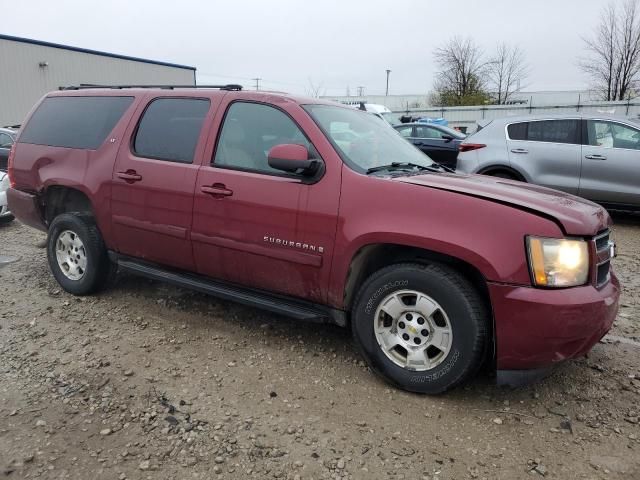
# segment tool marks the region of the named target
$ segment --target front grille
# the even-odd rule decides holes
[[[604,264],[598,265],[597,270],[597,277],[596,286],[600,287],[607,283],[610,278],[610,261],[606,261]]]
[[[594,240],[596,252],[596,287],[601,287],[610,281],[610,273],[611,261],[613,250],[613,244],[610,239],[610,231],[606,230],[595,237]]]
[[[609,244],[610,233],[608,229],[595,237],[596,251],[601,251],[605,248],[608,248]]]

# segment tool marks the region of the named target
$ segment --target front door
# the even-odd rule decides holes
[[[160,97],[151,100],[145,108],[137,125],[130,125],[125,138],[133,137],[131,142],[122,141],[113,173],[112,198],[112,222],[117,248],[120,253],[179,268],[194,270],[193,254],[189,238],[192,218],[193,195],[203,144],[200,140],[202,128],[211,106],[210,99]]]
[[[445,133],[433,127],[425,125],[415,125],[414,134],[414,138],[411,139],[414,144],[436,162],[449,166],[455,167],[458,152],[457,143],[451,138],[442,138]]]
[[[614,121],[600,120],[585,120],[586,131],[582,148],[582,165],[579,194],[584,197],[597,202],[616,204],[640,206],[640,130]]]
[[[220,131],[210,165],[202,165],[196,183],[192,239],[197,268],[200,273],[242,285],[323,302],[329,277],[337,219],[340,183],[340,169],[329,165],[323,175],[311,180],[270,168],[267,161],[267,153],[273,145],[289,143],[304,145],[316,159],[321,156],[298,123],[311,121],[298,105],[288,105],[288,112],[272,105],[252,102],[236,101],[229,104],[223,119],[222,108],[213,128]]]

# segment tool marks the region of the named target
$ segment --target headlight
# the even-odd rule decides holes
[[[527,244],[529,264],[535,286],[558,287],[566,287],[583,285],[587,282],[589,270],[589,261],[588,242],[581,240],[557,239],[533,237],[527,237]]]

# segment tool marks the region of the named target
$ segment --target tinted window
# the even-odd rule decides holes
[[[79,149],[97,149],[104,141],[132,102],[134,97],[48,97],[41,103],[28,122],[20,138],[20,143],[27,143]]]
[[[559,143],[568,143],[572,144],[577,143],[578,120],[550,120],[546,121],[536,121],[528,123],[527,140],[532,141]]]
[[[522,123],[518,123],[512,124],[508,126],[508,135],[511,140],[526,140],[527,136],[527,129],[528,123],[524,122]]]
[[[134,142],[134,153],[138,156],[185,163],[192,163],[204,119],[209,109],[210,102],[206,99],[178,98],[163,98],[152,101],[144,113],[139,123]]]
[[[268,164],[268,152],[273,146],[281,144],[298,144],[310,149],[310,144],[302,132],[288,115],[277,109],[266,105],[252,103],[236,102],[231,105],[227,111],[215,154],[214,162],[215,166],[227,166],[235,168],[282,175],[282,171],[271,168]],[[340,131],[341,137],[350,138],[356,134],[345,128]]]
[[[587,127],[588,135],[588,144],[592,146],[599,146],[611,148],[640,149],[640,131],[617,123],[604,121],[588,121]]]

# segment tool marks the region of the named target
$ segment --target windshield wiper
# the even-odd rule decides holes
[[[434,162],[430,167],[434,168],[436,167],[440,169],[444,170],[451,173],[455,173],[455,169],[452,168],[447,166],[440,163]]]
[[[409,162],[392,162],[391,164],[383,165],[369,168],[366,172],[368,174],[372,173],[386,170],[407,169],[430,170],[430,167],[425,166]]]

